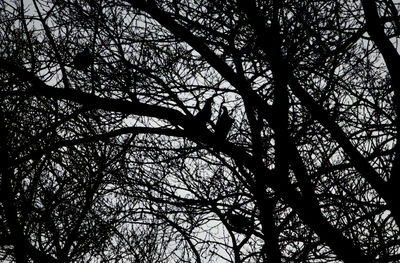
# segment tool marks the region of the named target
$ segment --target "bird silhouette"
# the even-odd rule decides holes
[[[89,66],[93,64],[94,60],[94,56],[93,55],[90,51],[89,48],[86,47],[83,51],[77,53],[74,58],[73,61],[74,67],[79,70],[86,70]]]
[[[208,99],[207,99],[203,107],[195,116],[196,121],[200,124],[203,125],[204,125],[211,119],[212,109],[213,99],[212,97]]]
[[[227,109],[224,105],[222,108],[222,113],[217,121],[215,125],[215,135],[220,138],[225,139],[229,132],[231,128],[234,121],[232,117],[230,117]]]
[[[238,233],[248,234],[250,232],[254,229],[254,222],[249,218],[243,215],[239,214],[234,214],[232,210],[229,210],[225,215],[227,222],[232,229],[234,231]]]

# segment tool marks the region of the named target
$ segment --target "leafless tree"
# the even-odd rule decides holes
[[[388,0],[328,1],[192,0],[30,0],[13,0],[0,2],[0,180],[0,255],[4,261],[27,262],[397,262],[400,258],[399,226],[400,222],[400,152],[399,143],[400,57],[398,52],[399,26],[398,3]]]

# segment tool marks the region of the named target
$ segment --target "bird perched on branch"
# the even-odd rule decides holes
[[[243,215],[239,214],[234,214],[232,210],[229,210],[225,215],[227,222],[232,229],[234,231],[238,233],[248,234],[253,231],[254,227],[254,221],[251,219]]]
[[[207,99],[203,107],[195,116],[196,121],[200,124],[203,125],[205,125],[211,119],[212,109],[213,99],[212,97],[208,99]]]
[[[76,69],[81,70],[86,70],[89,66],[93,64],[94,60],[94,56],[90,51],[88,47],[87,47],[82,51],[77,53],[74,58],[73,60],[73,64]]]
[[[231,128],[234,121],[232,117],[230,117],[227,109],[224,105],[222,108],[222,112],[219,118],[216,123],[215,128],[215,135],[220,138],[225,139],[227,136]]]

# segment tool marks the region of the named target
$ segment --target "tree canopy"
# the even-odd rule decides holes
[[[399,51],[400,22],[398,2],[389,0],[321,1],[233,0],[12,0],[0,2],[0,256],[4,262],[198,262],[398,262],[400,258],[400,120],[400,60]]]

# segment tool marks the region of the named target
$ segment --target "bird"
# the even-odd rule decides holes
[[[82,51],[77,53],[74,58],[73,60],[73,64],[76,69],[81,70],[86,70],[94,61],[94,57],[92,53],[90,51],[88,47],[87,47]]]
[[[227,222],[232,229],[234,231],[238,233],[248,234],[249,233],[254,229],[254,224],[253,220],[243,215],[239,214],[234,214],[232,210],[229,210],[225,215]]]
[[[212,97],[207,99],[203,107],[195,116],[196,121],[201,125],[205,125],[211,119],[212,109],[213,99]]]
[[[230,117],[227,109],[224,105],[222,108],[222,113],[217,121],[215,125],[215,135],[220,138],[225,139],[227,136],[231,128],[234,121],[232,117]]]

